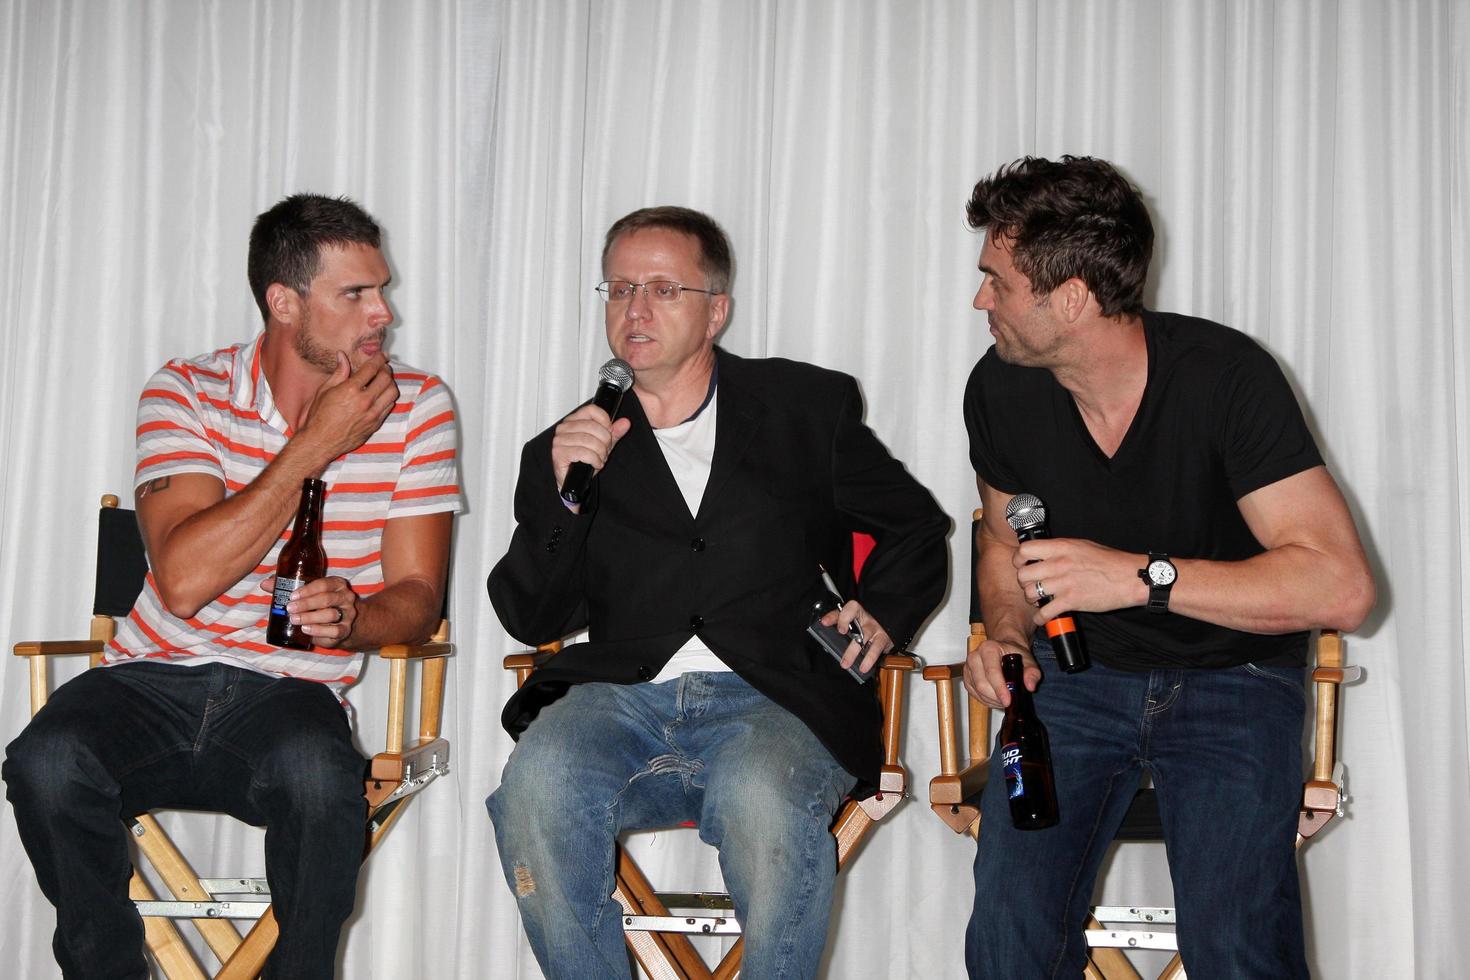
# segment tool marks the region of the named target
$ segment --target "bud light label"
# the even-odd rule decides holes
[[[271,615],[281,617],[288,615],[286,606],[295,590],[305,584],[305,580],[277,577],[275,583],[272,596]]]
[[[1001,746],[1001,761],[1007,785],[1008,799],[1014,799],[1024,796],[1025,790],[1022,773],[1021,758],[1021,751],[1018,743],[1012,742]]]

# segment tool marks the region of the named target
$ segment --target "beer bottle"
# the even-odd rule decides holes
[[[1024,686],[1021,654],[1010,653],[1002,656],[1002,672],[1012,700],[1005,710],[1000,735],[1002,765],[1013,825],[1020,830],[1035,830],[1054,826],[1059,820],[1047,734],[1036,713],[1031,693]]]
[[[266,640],[271,645],[301,650],[312,650],[314,642],[301,626],[292,624],[286,606],[295,590],[308,582],[323,577],[326,573],[327,559],[321,540],[321,527],[325,482],[314,478],[306,478],[303,483],[298,511],[290,538],[280,552],[272,598]]]

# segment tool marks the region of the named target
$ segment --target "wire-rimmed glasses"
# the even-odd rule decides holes
[[[598,284],[595,288],[607,303],[622,303],[631,301],[639,289],[643,290],[645,298],[650,302],[671,303],[677,302],[685,291],[712,295],[718,295],[721,291],[687,286],[677,282],[668,280],[654,280],[643,283],[637,283],[624,280],[607,280]]]

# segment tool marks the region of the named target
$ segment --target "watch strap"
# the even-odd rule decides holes
[[[1148,570],[1156,561],[1164,561],[1173,564],[1166,553],[1149,552],[1147,563],[1144,569],[1140,570],[1140,576],[1149,586],[1149,596],[1146,607],[1150,613],[1161,614],[1168,612],[1170,592],[1177,577],[1165,585],[1158,585],[1153,582]]]

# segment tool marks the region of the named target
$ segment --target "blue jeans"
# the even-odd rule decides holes
[[[1175,899],[1181,957],[1190,979],[1307,977],[1294,841],[1303,782],[1301,739],[1305,702],[1302,669],[1251,666],[1121,672],[1096,663],[1084,674],[1062,674],[1048,645],[1039,640],[1033,648],[1045,676],[1034,697],[1039,716],[1049,733],[1061,822],[1046,831],[1017,831],[1011,825],[997,752],[992,756],[990,778],[982,797],[981,835],[974,868],[976,895],[966,941],[966,962],[971,978],[1079,977],[1087,954],[1082,934],[1099,866],[1146,769],[1151,774],[1158,796]]]
[[[855,782],[800,720],[759,693],[734,673],[696,673],[661,684],[583,683],[543,710],[521,737],[505,768],[501,786],[487,799],[506,879],[516,897],[530,943],[546,977],[579,980],[631,976],[614,889],[614,850],[619,832],[697,822],[701,839],[718,848],[721,869],[745,937],[742,975],[763,978],[814,976],[825,945],[836,865],[835,841],[829,830],[835,811]]]
[[[326,686],[306,681],[274,678],[223,664],[191,667],[141,662],[88,670],[59,688],[8,748],[2,772],[21,838],[44,894],[58,910],[53,950],[66,978],[147,978],[142,922],[128,895],[131,862],[123,819],[159,807],[221,811],[266,829],[266,869],[281,935],[265,971],[272,978],[332,978],[340,929],[354,906],[356,881],[365,843],[364,760],[352,745],[346,713]]]

